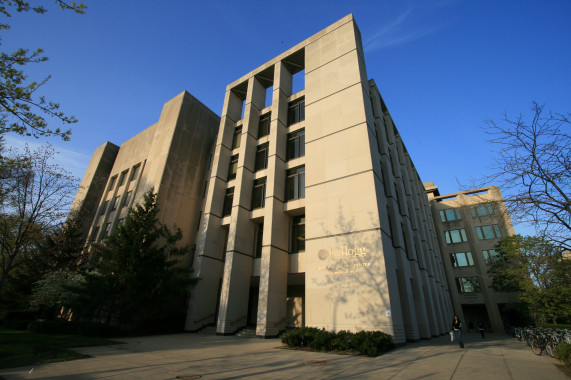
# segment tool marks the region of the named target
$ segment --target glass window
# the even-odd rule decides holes
[[[305,215],[295,216],[292,219],[292,226],[291,247],[291,253],[296,253],[305,251]]]
[[[238,165],[238,155],[235,155],[231,157],[229,166],[228,175],[228,180],[232,180],[236,178],[237,169]]]
[[[482,204],[470,206],[471,213],[473,217],[490,215],[494,215],[494,209],[492,204],[490,203],[486,203]]]
[[[258,146],[257,147],[256,157],[255,162],[255,171],[266,169],[268,165],[268,158],[269,144],[265,143]]]
[[[108,207],[109,201],[110,200],[106,200],[102,206],[100,211],[100,215],[104,215]]]
[[[107,222],[109,223],[106,223],[103,231],[102,232],[102,236],[100,237],[104,238],[107,237],[111,229],[111,222]]]
[[[223,208],[223,217],[231,214],[233,199],[234,191],[234,187],[227,189],[226,191]]]
[[[131,199],[132,193],[134,191],[131,191],[127,192],[123,201],[122,207],[127,207]]]
[[[117,176],[113,176],[110,180],[109,182],[108,191],[109,191],[113,190],[115,183],[117,179]]]
[[[288,126],[299,122],[305,120],[305,102],[303,97],[289,104],[288,111]]]
[[[485,240],[497,238],[501,238],[502,237],[500,229],[498,225],[486,225],[484,226],[480,226],[476,227],[476,230],[479,240]]]
[[[479,281],[477,277],[459,277],[461,278],[456,278],[456,282],[458,290],[461,293],[469,293],[480,292],[480,288]]]
[[[236,149],[240,147],[241,141],[242,127],[240,126],[238,127],[236,127],[234,132],[232,144],[232,149]]]
[[[485,261],[486,264],[491,264],[496,261],[499,255],[497,251],[493,249],[489,249],[491,250],[484,250],[482,251]]]
[[[117,209],[119,203],[120,197],[121,196],[117,196],[113,199],[112,208],[111,206],[111,211],[113,211]]]
[[[118,186],[122,186],[124,184],[126,176],[128,171],[126,170],[122,172],[119,178]]]
[[[461,215],[459,209],[451,208],[450,209],[440,210],[440,215],[442,223],[443,222],[447,222],[457,220],[461,220]]]
[[[136,179],[137,177],[140,166],[140,164],[138,164],[132,168],[132,171],[130,177],[130,181],[132,181]]]
[[[454,253],[450,254],[450,256],[453,267],[461,267],[472,266],[475,264],[474,263],[471,252],[462,252],[458,253]]]
[[[90,239],[92,242],[95,241],[99,232],[100,226],[96,226],[93,231],[91,237],[91,239]]]
[[[263,240],[263,223],[259,223],[258,225],[257,223],[256,233],[255,244],[254,251],[255,249],[254,256],[254,257],[259,258],[262,256]]]
[[[258,127],[258,139],[265,136],[269,135],[270,127],[270,114],[267,114],[262,116],[261,115]]]
[[[302,129],[288,134],[287,139],[287,160],[297,158],[305,155],[305,131],[306,130]]]
[[[264,207],[265,201],[266,178],[262,178],[260,179],[256,179],[253,186],[252,197],[251,209],[259,208]]]
[[[305,197],[305,176],[304,166],[299,167],[287,170],[286,175],[286,196],[285,194],[286,201],[291,200],[303,198]]]
[[[467,237],[466,234],[465,229],[458,229],[454,230],[451,230],[445,231],[445,236],[446,242],[447,244],[451,244],[465,242],[467,241]]]

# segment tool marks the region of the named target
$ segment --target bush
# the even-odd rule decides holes
[[[39,321],[33,322],[28,325],[28,330],[35,333],[56,334],[62,334],[77,335],[97,337],[112,337],[118,335],[118,329],[112,326],[93,322],[69,321],[57,320],[55,321]]]
[[[357,333],[352,333],[348,331],[342,330],[337,333],[329,332],[324,329],[310,328],[305,327],[295,330],[282,336],[281,341],[290,347],[310,347],[315,350],[326,351],[355,351],[361,354],[369,356],[374,356],[390,350],[393,346],[391,336],[379,331],[369,332],[361,331]]]
[[[36,315],[34,311],[24,310],[14,310],[12,311],[5,311],[0,318],[1,324],[5,328],[17,330],[26,330],[29,323],[33,322],[36,318]]]
[[[571,344],[561,343],[555,348],[554,355],[555,353],[555,358],[557,359],[564,364],[569,367],[571,367]]]
[[[550,324],[544,323],[546,324],[538,324],[538,327],[556,329],[571,329],[571,324]]]

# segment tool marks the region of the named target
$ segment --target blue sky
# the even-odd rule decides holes
[[[571,66],[571,0],[525,1],[463,0],[403,1],[208,1],[86,0],[88,9],[85,15],[63,12],[46,1],[49,11],[46,15],[16,14],[8,21],[13,29],[1,33],[3,52],[20,48],[43,48],[50,61],[25,68],[31,79],[38,80],[49,74],[53,76],[42,93],[61,104],[64,111],[77,117],[70,143],[50,140],[61,153],[61,159],[74,174],[81,177],[95,148],[107,141],[119,144],[157,121],[164,103],[185,89],[217,113],[221,113],[226,85],[348,14],[353,13],[362,35],[369,78],[375,79],[423,181],[434,181],[443,194],[457,191],[460,185],[485,174],[493,159],[492,146],[487,144],[481,127],[485,118],[500,119],[504,111],[512,117],[528,113],[533,101],[545,104],[548,110],[570,112]],[[16,146],[21,140],[12,135],[7,142]]]

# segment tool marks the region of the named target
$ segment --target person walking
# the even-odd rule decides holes
[[[483,322],[480,320],[478,320],[477,324],[479,332],[480,332],[482,338],[485,338],[485,334],[484,333],[485,331]]]
[[[459,344],[460,348],[464,348],[464,344],[462,338],[461,330],[462,326],[462,323],[457,315],[454,315],[454,318],[452,324],[452,330],[454,333]]]

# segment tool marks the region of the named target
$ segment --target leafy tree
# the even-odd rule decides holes
[[[178,228],[173,234],[157,217],[159,211],[157,196],[151,188],[144,196],[142,203],[130,209],[122,224],[117,227],[102,244],[96,244],[92,246],[91,258],[94,263],[94,272],[86,274],[84,285],[78,289],[79,299],[73,307],[74,312],[84,317],[94,316],[125,329],[143,330],[149,328],[156,328],[158,324],[165,323],[172,325],[176,318],[184,316],[186,299],[190,284],[189,271],[178,265],[182,256],[188,252],[188,247],[178,245],[183,235]]]
[[[496,247],[498,254],[494,264],[490,268],[488,272],[492,280],[494,289],[498,291],[515,290],[520,291],[520,299],[528,304],[537,322],[546,317],[556,323],[558,319],[571,317],[571,261],[563,258],[561,249],[545,240],[535,237],[523,237],[519,235],[509,237],[503,238]]]
[[[67,116],[61,111],[58,103],[48,100],[43,96],[38,95],[38,91],[50,78],[49,76],[39,81],[29,81],[22,68],[28,64],[44,62],[48,59],[43,53],[43,49],[37,49],[31,52],[25,49],[19,49],[14,52],[0,52],[0,134],[12,132],[22,135],[38,137],[54,135],[59,136],[65,140],[69,140],[71,130],[50,129],[44,116],[53,117],[66,124],[71,124],[78,121],[72,116]],[[31,5],[34,1],[14,0],[0,0],[0,14],[10,18],[14,12],[34,12],[40,14],[46,13],[46,9],[40,5]],[[56,4],[61,8],[71,10],[77,13],[85,13],[86,6],[82,3],[69,2],[57,0]],[[5,23],[0,23],[0,30],[5,30],[11,28]]]
[[[37,246],[64,221],[74,194],[78,186],[78,180],[58,165],[52,162],[56,153],[53,147],[48,144],[32,151],[27,145],[23,154],[14,149],[9,150],[6,161],[10,161],[10,165],[3,165],[0,171],[3,175],[0,178],[1,201],[0,206],[0,305],[5,304],[9,295],[16,283],[15,279],[22,274],[22,270],[39,258]]]
[[[493,168],[493,174],[485,178],[486,182],[498,184],[502,190],[507,208],[512,218],[517,221],[534,224],[538,235],[563,247],[569,248],[571,241],[571,138],[569,132],[570,122],[568,114],[545,112],[543,106],[533,102],[532,115],[528,121],[523,115],[511,120],[506,114],[500,122],[487,120],[485,130],[490,137],[488,141],[500,147]]]

